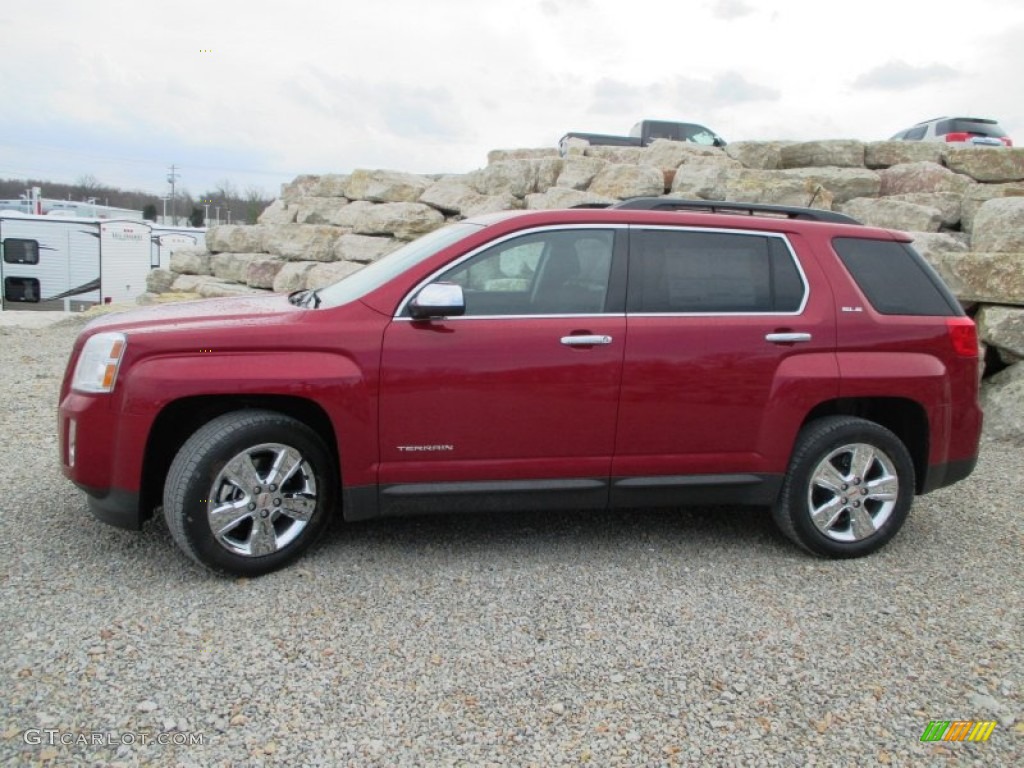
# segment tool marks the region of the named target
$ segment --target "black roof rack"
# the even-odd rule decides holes
[[[837,212],[818,209],[765,204],[700,200],[688,200],[659,197],[638,197],[624,200],[609,207],[615,209],[665,211],[682,210],[715,213],[719,212],[736,214],[755,215],[760,214],[784,218],[823,222],[851,224],[862,224],[854,218]]]

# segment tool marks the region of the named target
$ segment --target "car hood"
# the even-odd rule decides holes
[[[86,327],[86,332],[109,331],[136,332],[150,332],[166,330],[176,331],[229,324],[233,326],[275,324],[310,310],[292,305],[284,294],[266,296],[208,299],[152,306],[103,316],[92,320]]]

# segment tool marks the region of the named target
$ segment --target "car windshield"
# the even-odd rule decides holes
[[[361,298],[403,272],[457,241],[480,229],[481,225],[461,222],[434,231],[405,245],[338,282],[317,291],[320,301],[316,306],[327,308],[339,306]]]

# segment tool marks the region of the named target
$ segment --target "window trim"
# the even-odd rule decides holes
[[[630,310],[629,296],[627,291],[627,301],[626,312],[629,317],[793,317],[803,315],[811,296],[811,286],[801,262],[786,234],[761,230],[684,226],[658,225],[643,225],[630,225],[630,238],[634,231],[664,230],[680,232],[689,232],[740,235],[780,239],[795,265],[804,289],[801,302],[796,310],[787,312],[639,312]],[[633,255],[631,251],[630,256],[630,272],[639,272],[639,266],[633,267]]]
[[[616,269],[616,264],[622,261],[620,255],[619,232],[628,233],[629,225],[620,223],[575,223],[546,225],[516,231],[485,243],[440,267],[406,293],[392,317],[392,321],[424,322],[408,315],[408,304],[424,286],[433,282],[440,276],[481,253],[510,240],[526,236],[548,232],[559,232],[573,230],[615,230],[609,278],[608,294],[612,294],[615,289],[615,281],[625,279],[625,269]],[[503,314],[459,316],[446,317],[445,321],[462,321],[504,319],[578,318],[595,317],[599,318],[624,317],[626,313],[623,307],[623,311],[592,313]],[[622,305],[626,302],[625,290],[622,290]]]

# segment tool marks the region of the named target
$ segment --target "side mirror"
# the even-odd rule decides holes
[[[416,319],[422,319],[452,316],[459,316],[465,313],[465,300],[461,286],[453,283],[432,283],[427,285],[410,301],[409,308],[411,316]]]

